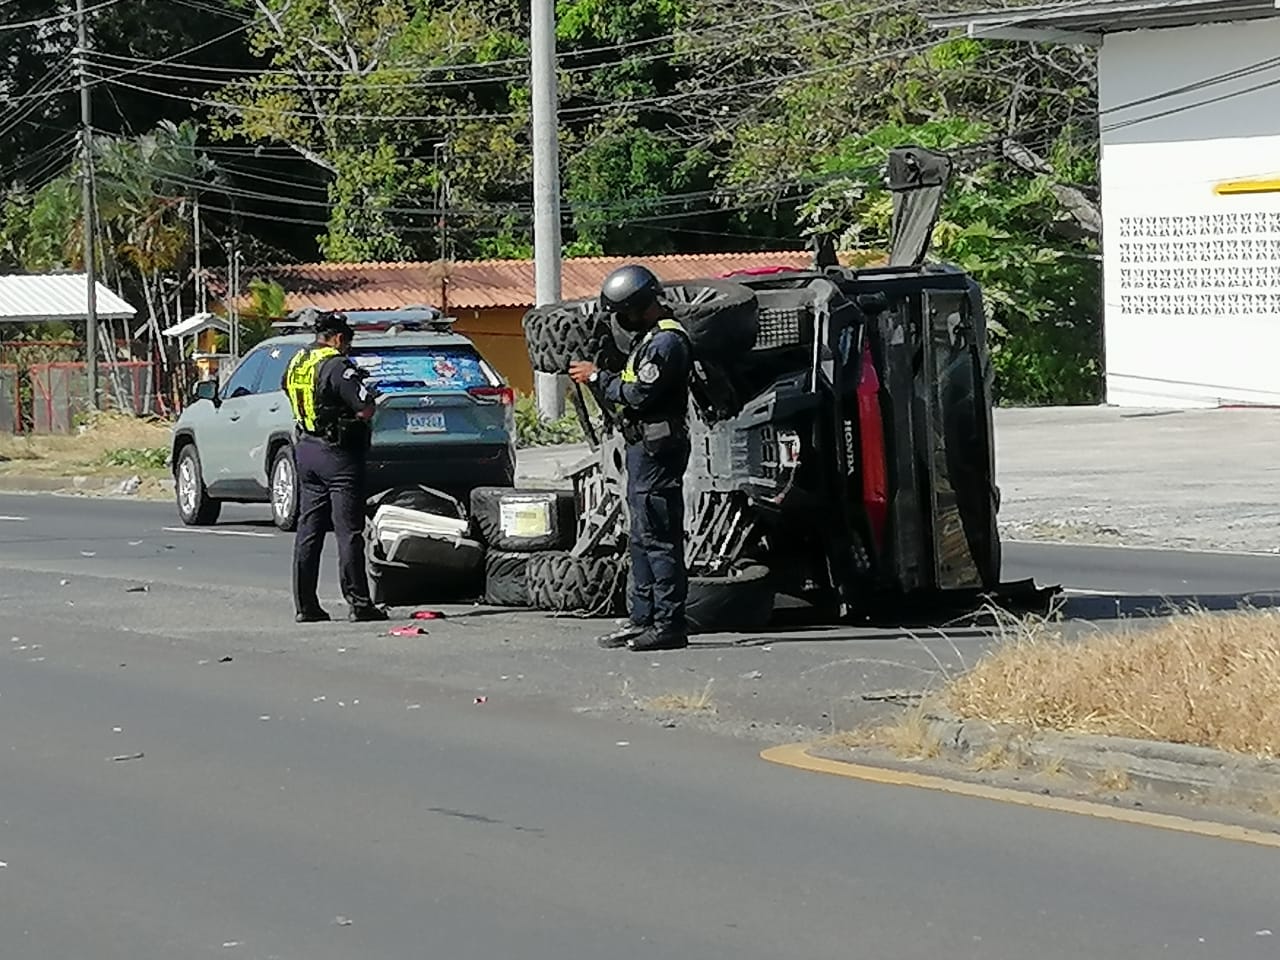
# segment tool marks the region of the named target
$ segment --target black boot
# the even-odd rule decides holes
[[[627,647],[630,640],[642,634],[649,628],[626,620],[620,628],[613,632],[597,638],[597,644],[603,649],[621,649]]]
[[[629,649],[636,652],[648,652],[685,649],[688,645],[687,634],[671,631],[657,631],[653,629],[649,629],[627,641]]]
[[[353,606],[349,613],[348,620],[352,622],[381,622],[390,620],[389,615],[383,608],[371,605]]]

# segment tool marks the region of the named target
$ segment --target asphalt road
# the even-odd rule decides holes
[[[477,704],[470,691],[434,681],[413,655],[380,648],[351,625],[293,641],[250,632],[248,621],[281,602],[289,540],[260,525],[228,523],[217,534],[177,532],[167,507],[125,502],[3,496],[0,500],[0,925],[0,955],[7,960],[160,960],[205,956],[318,960],[550,958],[1016,958],[1275,957],[1280,925],[1273,850],[1091,819],[794,772],[762,763],[750,743],[573,714],[554,701],[511,695]],[[1274,590],[1280,560],[1019,547],[1010,549],[1010,575],[1134,594]],[[214,595],[233,605],[215,622],[194,622]],[[489,631],[483,619],[468,627],[478,648]],[[398,657],[394,672],[370,667],[379,655]],[[368,661],[337,654],[360,640]],[[134,582],[152,584],[148,595],[123,592]]]
[[[156,502],[45,496],[0,495],[0,546],[6,557],[23,557],[35,570],[99,572],[105,562],[127,563],[130,576],[176,583],[204,584],[213,582],[250,587],[276,582],[288,568],[293,537],[272,527],[265,507],[226,505],[221,522],[213,528],[183,528],[170,505]],[[1043,584],[1056,584],[1079,593],[1134,596],[1238,596],[1246,594],[1280,592],[1280,555],[1243,554],[1056,545],[1018,542],[1005,544],[1005,575],[1010,581],[1030,577]],[[337,582],[330,578],[326,583],[331,592]],[[332,576],[332,562],[324,570]]]

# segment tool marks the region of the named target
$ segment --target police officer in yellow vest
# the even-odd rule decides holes
[[[349,606],[350,621],[388,620],[387,613],[371,602],[364,557],[365,491],[365,462],[370,440],[370,424],[379,396],[365,381],[364,374],[347,355],[354,335],[343,313],[320,313],[315,320],[316,342],[292,358],[281,383],[289,398],[296,423],[295,458],[300,487],[299,520],[294,544],[293,591],[297,623],[327,622],[331,617],[319,604],[317,590],[324,535],[332,529],[337,541],[341,590]]]
[[[641,265],[627,265],[609,274],[602,287],[601,304],[634,339],[622,374],[599,370],[592,362],[574,361],[568,373],[577,383],[596,382],[606,400],[621,406],[626,453],[631,560],[630,621],[623,629],[599,639],[600,646],[645,651],[679,649],[687,646],[683,479],[691,455],[687,419],[692,352],[688,336],[661,298],[662,284],[653,273]]]

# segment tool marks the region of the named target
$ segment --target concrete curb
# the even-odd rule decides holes
[[[135,475],[127,474],[107,476],[75,476],[57,477],[5,474],[0,476],[0,492],[27,494],[81,494],[89,496],[114,497],[125,499],[140,499],[137,494],[128,492],[127,486]],[[173,492],[173,478],[159,478],[159,484],[168,497]]]
[[[1001,748],[1029,760],[1061,764],[1068,772],[1085,776],[1123,772],[1132,784],[1186,799],[1195,799],[1249,806],[1280,796],[1280,762],[1258,759],[1209,748],[1164,742],[1091,735],[1075,735],[942,717],[930,717],[929,734],[952,759],[969,760]]]

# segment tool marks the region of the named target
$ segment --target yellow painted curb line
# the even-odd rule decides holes
[[[1012,789],[974,784],[940,777],[815,757],[808,753],[809,743],[780,745],[765,750],[759,755],[766,761],[791,768],[834,775],[883,785],[916,787],[955,795],[1000,802],[1049,811],[1074,814],[1191,834],[1209,838],[1236,841],[1280,849],[1280,835],[1238,826],[1125,808],[1070,798],[1059,798]]]

